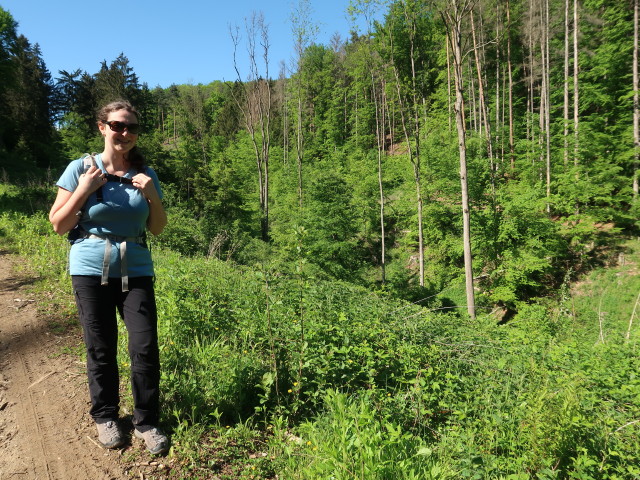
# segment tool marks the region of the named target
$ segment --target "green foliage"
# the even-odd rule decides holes
[[[46,176],[41,166],[51,166],[54,179],[67,162],[87,151],[100,151],[101,139],[95,132],[94,110],[103,101],[117,96],[131,99],[141,111],[144,131],[138,142],[162,180],[173,223],[159,243],[188,255],[206,254],[246,262],[289,263],[297,231],[307,230],[303,248],[309,269],[323,275],[387,290],[401,297],[418,299],[456,285],[462,275],[461,221],[457,138],[452,120],[445,31],[435,7],[411,1],[382,6],[386,10],[368,33],[326,46],[303,39],[296,68],[289,78],[272,79],[268,219],[259,203],[254,147],[243,127],[243,82],[213,82],[207,85],[175,85],[150,91],[138,78],[125,55],[101,63],[97,72],[62,71],[54,86],[38,51],[16,32],[16,21],[3,12],[1,69],[8,74],[0,92],[8,101],[0,103],[2,167],[9,176]],[[581,18],[581,48],[590,48],[593,54],[580,56],[580,126],[575,159],[572,130],[566,138],[560,108],[551,111],[551,193],[547,199],[539,114],[539,78],[530,93],[525,89],[528,64],[539,54],[522,41],[527,4],[511,2],[511,30],[485,46],[483,71],[494,140],[494,158],[487,158],[487,140],[480,124],[479,103],[467,98],[467,150],[471,199],[474,264],[484,300],[509,307],[555,289],[568,268],[578,272],[594,263],[608,237],[601,224],[634,231],[637,217],[630,180],[634,174],[631,117],[632,94],[625,52],[630,52],[631,12],[614,2],[585,1]],[[512,43],[514,154],[509,154],[504,57],[507,36]],[[417,286],[417,193],[423,203],[425,289]],[[552,53],[550,74],[552,105],[562,104],[563,71],[558,53]],[[493,36],[491,9],[481,9],[476,27],[479,38]],[[36,124],[17,107],[28,100],[43,113]],[[414,172],[403,125],[407,126],[412,149],[420,148],[420,169]],[[552,50],[564,48],[560,29],[551,31]],[[351,11],[370,14],[378,7],[366,2]],[[376,137],[379,133],[383,146],[379,172]],[[550,2],[551,15],[562,14],[560,2]],[[385,246],[384,286],[382,268],[382,242]],[[496,5],[496,14],[503,17],[505,5]],[[269,238],[265,237],[262,222],[268,222]],[[420,193],[415,191],[418,175],[421,179]]]
[[[205,248],[205,239],[200,224],[196,218],[184,218],[182,210],[168,209],[167,213],[169,222],[162,235],[156,239],[157,243],[162,246],[171,249],[184,255],[193,255],[206,253]]]
[[[415,474],[417,478],[512,478],[525,472],[545,478],[566,478],[572,475],[624,475],[626,460],[638,452],[631,423],[638,413],[633,400],[638,394],[632,365],[638,360],[635,343],[593,347],[593,338],[581,341],[582,332],[574,329],[570,316],[552,317],[543,305],[523,307],[509,325],[499,328],[488,319],[472,325],[449,317],[431,317],[418,307],[399,304],[392,306],[385,300],[345,285],[273,277],[269,272],[254,274],[219,262],[188,262],[165,253],[159,263],[159,296],[163,318],[171,321],[162,330],[175,345],[165,345],[163,351],[172,371],[164,377],[170,387],[166,397],[176,417],[197,425],[213,415],[232,420],[255,415],[269,426],[271,412],[293,427],[296,440],[288,435],[283,424],[271,443],[283,471],[298,478],[315,478],[327,474],[372,478]],[[185,364],[193,375],[179,375]],[[395,458],[403,467],[395,470],[391,459]],[[171,271],[171,284],[162,285]],[[215,370],[206,369],[215,362]]]
[[[500,191],[496,206],[489,207],[476,215],[476,222],[483,233],[477,237],[477,250],[479,257],[484,260],[484,267],[488,273],[484,282],[486,291],[494,303],[512,306],[521,299],[541,296],[545,290],[554,288],[558,279],[554,278],[554,274],[566,259],[568,247],[557,225],[544,212],[545,198],[540,195],[540,190],[524,184],[512,183]]]
[[[270,130],[268,219],[259,198],[256,152],[244,121],[243,82],[146,88],[124,55],[101,63],[97,72],[63,71],[53,83],[38,49],[18,33],[16,21],[0,7],[0,165],[4,179],[20,179],[24,184],[0,184],[0,238],[31,257],[37,274],[64,285],[65,242],[53,235],[44,215],[56,194],[51,187],[67,161],[103,147],[95,129],[95,109],[102,101],[124,96],[138,105],[144,130],[138,143],[162,181],[170,222],[162,236],[151,239],[157,263],[167,421],[179,439],[178,453],[190,458],[192,468],[210,460],[219,444],[230,450],[234,439],[247,448],[275,433],[278,461],[238,463],[227,476],[274,475],[278,467],[294,478],[412,478],[637,478],[637,382],[631,366],[637,361],[637,325],[633,313],[639,287],[632,267],[637,245],[622,242],[637,233],[639,206],[631,187],[635,173],[632,120],[632,11],[624,1],[588,0],[579,3],[579,131],[563,124],[564,30],[550,24],[550,182],[547,186],[539,46],[528,38],[543,38],[537,4],[514,0],[506,23],[505,2],[477,3],[474,23],[482,51],[480,68],[493,136],[493,158],[489,158],[472,53],[464,92],[474,272],[479,311],[505,311],[502,327],[490,316],[469,325],[458,312],[465,305],[458,141],[452,116],[449,56],[437,4],[411,1],[389,3],[368,32],[328,46],[301,39],[295,71],[269,83],[272,88]],[[422,202],[425,286],[418,285],[418,198]],[[613,274],[597,271],[580,290],[571,290],[572,282],[596,268],[620,264]],[[549,2],[553,23],[564,16],[563,2]],[[359,2],[351,11],[373,13],[374,2]],[[305,440],[303,446],[285,443],[290,432]],[[512,82],[507,81],[506,51],[510,52]],[[514,105],[507,103],[509,83]]]
[[[60,134],[63,147],[70,160],[79,158],[85,153],[91,153],[98,150],[100,147],[96,145],[97,148],[92,148],[87,145],[87,139],[91,137],[91,132],[88,128],[84,119],[78,114],[74,112],[69,112],[60,120]]]
[[[309,255],[318,266],[332,277],[346,280],[357,281],[357,274],[361,260],[358,255],[358,246],[354,238],[356,226],[351,198],[352,196],[345,181],[337,175],[330,173],[319,177],[310,185],[308,191],[307,224],[308,234],[306,244]]]
[[[300,479],[334,478],[339,479],[439,479],[456,478],[455,471],[439,462],[434,451],[419,438],[396,425],[372,406],[376,399],[365,392],[360,396],[350,396],[329,390],[325,397],[325,410],[315,421],[302,424],[299,429],[300,437],[291,439],[285,444],[283,453],[286,462],[282,472],[287,478]]]
[[[53,124],[54,112],[50,102],[53,96],[54,85],[43,59],[38,45],[32,45],[24,35],[18,35],[17,28],[18,24],[9,12],[0,7],[0,74],[2,81],[0,88],[0,166],[4,171],[4,175],[10,175],[15,180],[29,178],[38,178],[38,169],[45,169],[55,164],[58,158],[58,152],[55,146],[55,135]]]
[[[0,183],[0,212],[8,214],[23,214],[27,216],[41,213],[48,210],[54,199],[55,192],[48,186],[35,183],[30,183],[18,186],[14,184]]]
[[[627,242],[619,266],[596,271],[571,290],[563,289],[565,302],[519,304],[518,312],[506,325],[497,325],[492,316],[480,316],[473,322],[372,293],[347,283],[314,279],[303,267],[287,275],[265,268],[254,270],[214,259],[184,257],[163,247],[154,247],[162,363],[163,422],[174,435],[174,453],[185,477],[195,471],[232,479],[247,476],[306,478],[564,478],[618,479],[638,476],[634,466],[640,452],[637,432],[640,400],[638,321],[630,322],[640,286],[635,267],[638,258],[639,242]],[[48,285],[66,285],[66,242],[53,233],[45,216],[6,212],[0,218],[0,242],[29,258],[31,269]],[[70,289],[58,287],[53,296],[58,305],[72,304]],[[124,376],[128,370],[123,325],[119,363]],[[2,187],[5,198],[16,194],[10,187]]]

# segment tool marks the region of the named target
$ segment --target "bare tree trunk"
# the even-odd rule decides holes
[[[473,284],[473,275],[470,228],[470,215],[466,158],[466,135],[464,119],[464,108],[461,39],[461,26],[462,18],[470,11],[472,4],[467,0],[448,0],[449,8],[442,12],[453,54],[454,62],[454,75],[456,95],[455,110],[459,144],[461,189],[463,214],[463,241],[466,285],[467,309],[471,318],[475,320],[475,296]]]
[[[378,177],[380,215],[381,251],[380,261],[381,269],[381,283],[384,285],[386,281],[386,253],[385,230],[384,220],[385,218],[385,202],[382,172],[382,160],[385,149],[385,110],[384,93],[385,87],[384,80],[381,80],[381,84],[380,95],[377,94],[377,88],[373,73],[371,74],[372,88],[376,117],[376,133],[378,160],[377,171]]]
[[[286,64],[281,61],[280,68],[279,82],[282,107],[283,153],[283,164],[287,166],[289,158],[289,113],[288,90],[288,83],[286,71]]]
[[[495,171],[493,151],[493,146],[490,122],[486,98],[484,90],[484,81],[482,73],[482,66],[479,55],[479,48],[477,40],[473,11],[470,14],[474,56],[478,81],[478,91],[480,110],[481,123],[483,124],[486,137],[487,147],[487,154],[489,158],[490,164],[492,184],[492,188],[495,188],[494,183],[494,175]]]
[[[568,135],[569,137],[569,22],[569,0],[565,0],[565,25],[564,48],[564,80],[563,84],[564,86],[563,90],[564,96],[563,102],[564,144],[564,161],[565,169],[568,164],[569,154]]]
[[[382,95],[382,116],[380,124],[381,128],[381,140],[382,154],[379,154],[378,159],[378,180],[380,204],[380,220],[381,242],[381,280],[382,284],[386,284],[386,241],[385,218],[385,200],[383,179],[382,172],[382,161],[385,150],[385,140],[386,136],[385,131],[385,118],[387,110],[387,104],[385,91],[386,89],[386,84],[383,79],[381,87]]]
[[[639,187],[638,172],[640,161],[640,108],[639,95],[638,91],[639,87],[638,57],[639,43],[639,23],[640,9],[638,0],[634,0],[634,35],[633,58],[633,88],[634,92],[633,99],[633,124],[634,146],[633,184],[634,202],[637,198],[639,193]]]
[[[543,74],[544,94],[541,100],[544,104],[544,124],[545,150],[546,188],[547,202],[546,209],[549,214],[551,210],[550,202],[551,196],[551,165],[550,142],[551,138],[550,133],[550,72],[549,49],[549,0],[543,0],[541,16],[542,20],[542,43],[541,48],[543,57]]]
[[[303,114],[302,103],[301,81],[298,77],[297,91],[297,112],[296,133],[296,151],[297,177],[298,181],[297,186],[298,202],[300,210],[303,205],[303,169],[304,147]]]
[[[532,87],[528,81],[527,84],[527,96],[526,109],[527,113],[526,118],[526,134],[525,138],[527,139],[527,160],[529,160],[531,156],[531,148],[530,144],[533,140],[533,136],[532,132],[533,128],[533,122],[532,120],[533,110],[531,98],[532,96],[531,91]]]
[[[298,195],[298,206],[301,211],[303,204],[303,170],[305,147],[305,141],[303,124],[304,122],[302,73],[304,68],[303,57],[305,51],[315,33],[315,28],[311,26],[310,14],[311,15],[309,0],[300,0],[295,7],[295,11],[291,14],[292,30],[294,38],[295,63],[296,115],[296,127],[295,131],[296,137],[297,197]]]
[[[533,30],[533,7],[532,2],[530,2],[529,13],[529,24],[530,26],[528,30],[529,56],[529,80],[527,84],[528,90],[528,96],[527,101],[528,105],[527,138],[529,146],[528,152],[533,160],[535,152],[534,151],[534,142],[535,136],[533,123],[534,115],[534,93],[535,89],[534,80],[534,53]]]
[[[481,135],[482,133],[482,120],[477,118],[481,115],[479,115],[478,108],[476,100],[476,94],[475,81],[473,73],[473,69],[471,65],[471,61],[469,57],[468,62],[467,69],[469,73],[469,83],[470,87],[469,91],[470,99],[470,120],[474,133]]]
[[[574,165],[578,166],[579,146],[579,86],[578,82],[579,66],[578,34],[579,30],[578,5],[578,0],[574,0],[573,8],[574,6],[574,33],[573,37],[574,59],[573,70],[574,100]]]
[[[506,119],[508,104],[508,81],[507,77],[508,73],[507,69],[506,64],[502,63],[502,83],[500,123],[501,130],[503,134],[500,139],[500,145],[501,153],[500,151],[501,162],[504,171],[505,159],[505,140],[508,141],[508,135],[504,134],[505,130],[505,125],[507,125],[507,119]]]
[[[507,0],[506,6],[507,12],[507,21],[508,25],[507,30],[507,57],[508,79],[508,88],[509,130],[509,146],[511,171],[515,170],[515,138],[514,131],[513,108],[513,76],[512,69],[511,46],[511,33],[510,10],[509,0]]]
[[[447,40],[445,40],[446,47],[447,65],[447,89],[448,97],[447,95],[448,114],[448,118],[449,132],[451,129],[452,105],[451,78],[450,53],[450,49],[449,44]]]
[[[357,148],[359,145],[359,104],[358,91],[356,88],[355,95],[355,132],[354,130],[355,142]]]
[[[262,88],[256,92],[258,95],[259,120],[261,147],[261,155],[263,172],[262,197],[263,201],[262,210],[263,214],[262,223],[262,240],[269,241],[269,165],[270,147],[272,100],[271,80],[269,76],[269,59],[268,55],[270,46],[267,26],[264,22],[264,18],[261,13],[257,19],[262,51],[262,59],[265,70],[265,75],[263,80],[257,82]],[[257,66],[256,64],[255,72],[257,78],[259,78]]]
[[[501,104],[501,95],[502,91],[501,78],[501,69],[503,65],[501,43],[496,40],[496,54],[495,77],[496,92],[495,93],[495,136],[496,162],[503,166],[504,158],[504,154],[502,137],[502,133],[504,130],[504,125],[501,121],[501,107],[504,103]],[[496,39],[501,39],[501,14],[499,2],[496,6],[496,27],[495,35]],[[500,153],[496,152],[500,148]]]
[[[539,99],[540,103],[539,109],[538,128],[538,137],[537,135],[538,143],[538,162],[542,164],[544,159],[543,150],[544,152],[544,136],[545,126],[544,122],[545,118],[545,106],[544,98],[546,94],[546,86],[544,83],[544,67],[542,67],[542,76],[540,88],[540,95]],[[542,182],[542,170],[540,167],[539,172],[540,179]],[[542,63],[544,62],[544,56],[541,57]]]
[[[551,125],[551,62],[549,58],[549,0],[544,0],[545,15],[544,30],[545,71],[546,94],[544,98],[545,106],[545,137],[546,151],[545,151],[547,170],[547,213],[551,213]]]
[[[420,126],[418,100],[417,99],[417,76],[415,64],[415,55],[416,23],[414,18],[409,12],[405,0],[404,5],[405,20],[409,28],[410,53],[412,92],[413,133],[415,144],[415,154],[412,160],[414,173],[414,180],[416,188],[416,195],[418,214],[419,273],[420,277],[419,281],[420,286],[424,286],[424,251],[423,204],[421,182],[421,153],[420,144],[421,140],[420,135],[421,130]]]

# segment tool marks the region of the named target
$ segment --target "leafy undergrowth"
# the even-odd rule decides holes
[[[594,271],[577,286],[558,291],[558,297],[519,305],[517,315],[503,326],[487,315],[473,322],[461,315],[436,313],[341,282],[321,282],[306,274],[303,263],[295,274],[286,275],[264,268],[249,269],[216,260],[185,258],[164,249],[155,249],[162,363],[163,424],[173,437],[171,478],[230,479],[234,478],[341,479],[615,479],[640,478],[640,378],[638,374],[640,323],[633,313],[640,286],[637,270],[640,244],[630,240],[620,265]],[[66,248],[50,233],[43,218],[4,215],[0,222],[3,242],[25,255],[60,303],[72,304],[64,276]],[[124,379],[129,364],[125,352],[120,360]]]

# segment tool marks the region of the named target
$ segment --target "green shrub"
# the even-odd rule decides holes
[[[579,290],[563,289],[564,305],[550,300],[516,303],[517,313],[506,325],[497,325],[493,317],[480,314],[476,320],[439,313],[343,282],[318,280],[300,262],[283,271],[262,267],[254,269],[203,257],[185,257],[154,242],[161,351],[164,422],[175,433],[177,455],[188,459],[194,469],[208,469],[219,445],[253,447],[268,438],[273,460],[246,459],[237,466],[238,475],[252,475],[256,466],[265,478],[366,478],[566,479],[571,478],[617,479],[638,478],[640,386],[637,318],[626,341],[625,337],[640,285],[634,272],[638,242],[628,243],[625,263],[584,280]],[[66,271],[67,242],[53,233],[45,214],[3,213],[0,217],[1,244],[29,258],[30,269],[51,298],[71,313],[73,303]],[[122,325],[120,367],[127,376],[126,336]],[[461,298],[462,290],[443,293],[448,298]]]
[[[333,391],[327,391],[324,397],[325,410],[312,422],[304,422],[296,431],[297,435],[285,437],[284,442],[276,444],[277,449],[284,447],[283,454],[286,462],[281,472],[286,479],[310,479],[329,478],[337,480],[358,479],[366,480],[385,479],[406,479],[419,480],[457,478],[456,472],[449,466],[438,461],[437,454],[418,437],[403,430],[370,406],[372,398],[366,393],[356,396],[349,396]]]

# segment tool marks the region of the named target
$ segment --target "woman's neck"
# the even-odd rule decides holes
[[[120,172],[124,173],[129,170],[130,166],[127,154],[120,154],[113,152],[109,152],[105,150],[101,155],[101,158],[104,166],[108,171],[108,173],[114,174]]]

